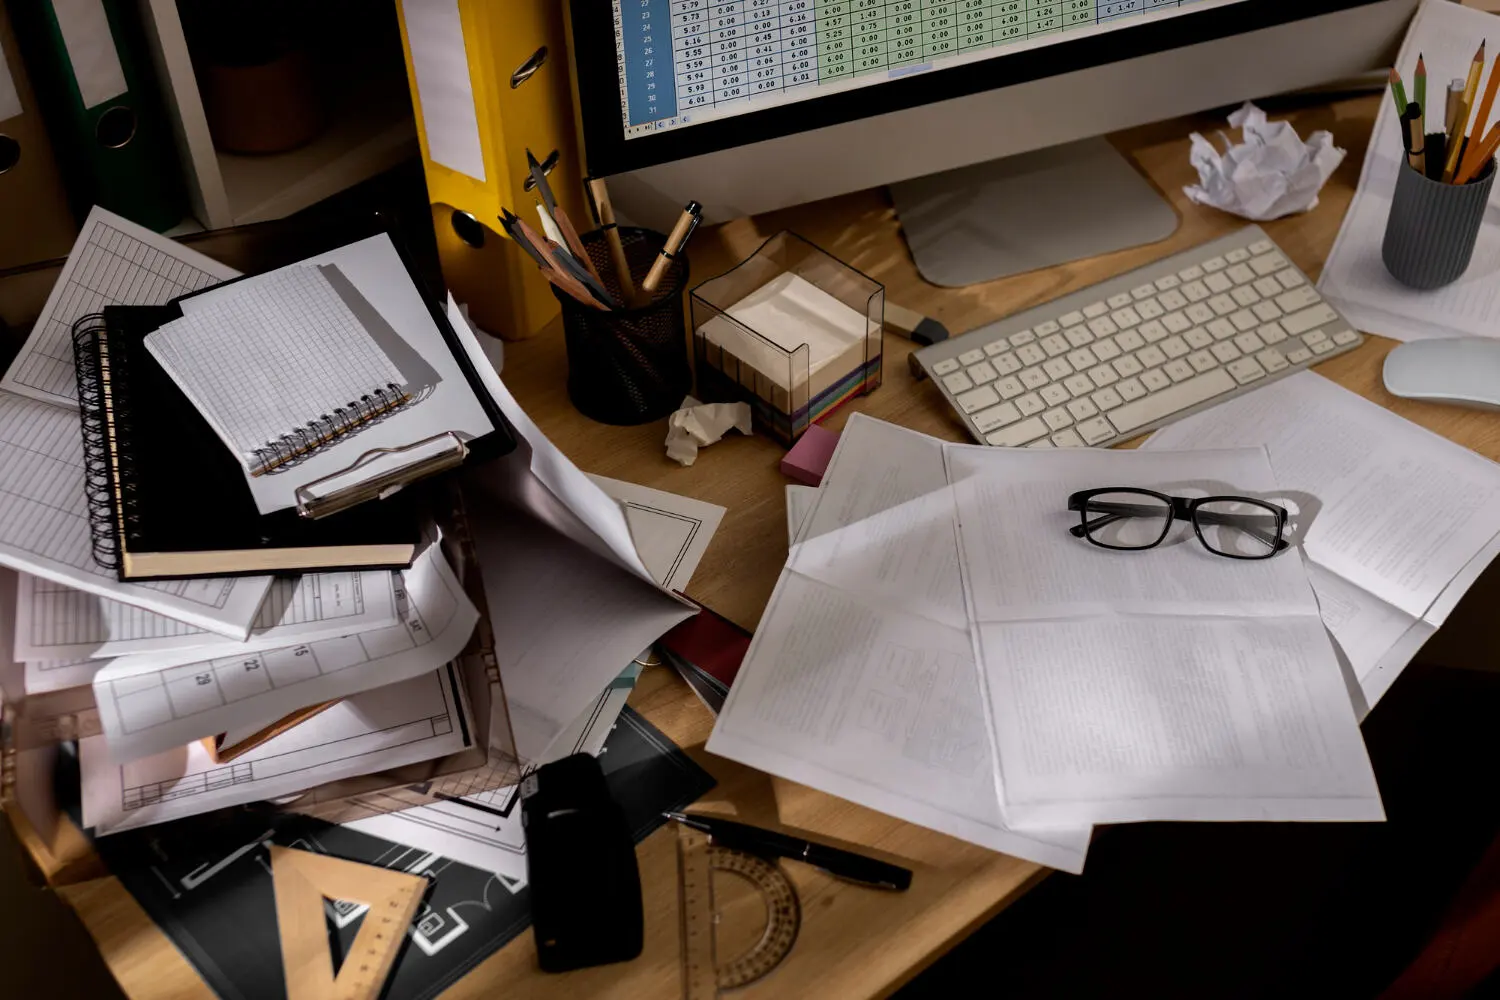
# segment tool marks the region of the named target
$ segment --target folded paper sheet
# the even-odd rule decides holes
[[[1254,221],[1264,221],[1311,210],[1318,205],[1318,193],[1345,156],[1345,151],[1334,146],[1330,132],[1318,130],[1304,143],[1289,122],[1268,122],[1264,111],[1248,102],[1229,117],[1229,125],[1242,129],[1244,142],[1235,145],[1220,132],[1220,137],[1228,148],[1223,154],[1203,135],[1193,132],[1190,159],[1199,174],[1200,183],[1183,189],[1190,199]]]

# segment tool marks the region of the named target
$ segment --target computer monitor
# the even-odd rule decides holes
[[[1167,217],[1133,197],[1130,169],[1087,145],[1069,151],[1054,148],[1135,125],[1360,75],[1392,57],[1417,0],[687,0],[570,0],[570,29],[587,171],[608,178],[617,212],[642,224],[666,229],[690,198],[703,203],[708,221],[720,221],[853,191],[968,168],[952,177],[894,190],[908,241],[921,258],[1011,240],[961,237],[975,219],[1009,219],[1010,229],[1043,228],[1062,237],[1061,259],[1155,239]],[[1049,253],[1040,250],[972,272],[981,277],[1045,264]],[[1005,159],[1041,149],[1040,160]]]

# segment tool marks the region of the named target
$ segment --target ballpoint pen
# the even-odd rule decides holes
[[[844,880],[902,892],[910,887],[912,872],[908,869],[849,851],[824,845],[722,818],[693,814],[668,812],[663,814],[666,818],[705,833],[718,845],[764,856],[783,857],[808,863]]]
[[[638,296],[605,182],[600,178],[586,180],[586,185],[597,225],[604,233],[614,269],[627,307],[633,308],[638,305]]]
[[[647,276],[642,283],[642,289],[647,293],[654,293],[664,277],[670,265],[682,251],[702,217],[702,205],[695,201],[690,201],[677,222]]]

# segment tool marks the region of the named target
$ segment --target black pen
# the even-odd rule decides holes
[[[910,887],[912,872],[908,869],[844,850],[717,817],[670,812],[662,814],[667,818],[708,834],[714,843],[729,848],[763,856],[783,857],[808,863],[838,878],[874,887],[903,891]]]

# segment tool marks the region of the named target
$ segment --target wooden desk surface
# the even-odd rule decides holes
[[[1036,883],[1046,871],[703,753],[713,718],[675,676],[660,668],[647,670],[630,702],[714,774],[720,783],[697,808],[729,811],[751,822],[778,822],[901,860],[917,872],[910,891],[900,896],[839,884],[807,867],[789,864],[805,913],[802,933],[788,961],[744,996],[864,996],[890,993]],[[1199,116],[1129,130],[1112,138],[1175,204],[1183,224],[1166,242],[966,289],[937,289],[918,278],[884,191],[870,191],[733,223],[698,234],[691,251],[694,282],[728,269],[776,231],[788,227],[885,284],[890,301],[925,312],[959,333],[1234,230],[1241,221],[1188,203],[1180,189],[1195,178],[1188,164],[1188,133],[1223,128],[1218,116]],[[563,340],[553,331],[533,341],[506,345],[505,380],[544,431],[585,470],[723,504],[729,511],[690,587],[691,596],[749,628],[755,627],[785,558],[784,479],[777,469],[783,451],[765,437],[734,437],[705,451],[692,468],[681,468],[663,457],[664,422],[629,429],[598,425],[579,415],[567,400]],[[537,973],[530,934],[520,937],[451,989],[446,997],[671,997],[679,991],[675,839],[662,829],[638,850],[646,898],[646,953],[633,963],[551,977]],[[62,890],[88,926],[128,995],[140,998],[210,997],[208,989],[112,877]],[[1325,127],[1350,154],[1312,213],[1264,226],[1301,268],[1317,276],[1353,193],[1379,98],[1371,96],[1305,108],[1291,115],[1301,134]],[[1362,348],[1320,366],[1319,372],[1437,432],[1500,461],[1500,415],[1395,400],[1381,387],[1380,366],[1393,342],[1373,337]],[[951,440],[963,440],[963,431],[931,387],[914,382],[906,362],[912,345],[888,335],[883,387],[830,421],[836,429],[854,409]]]

